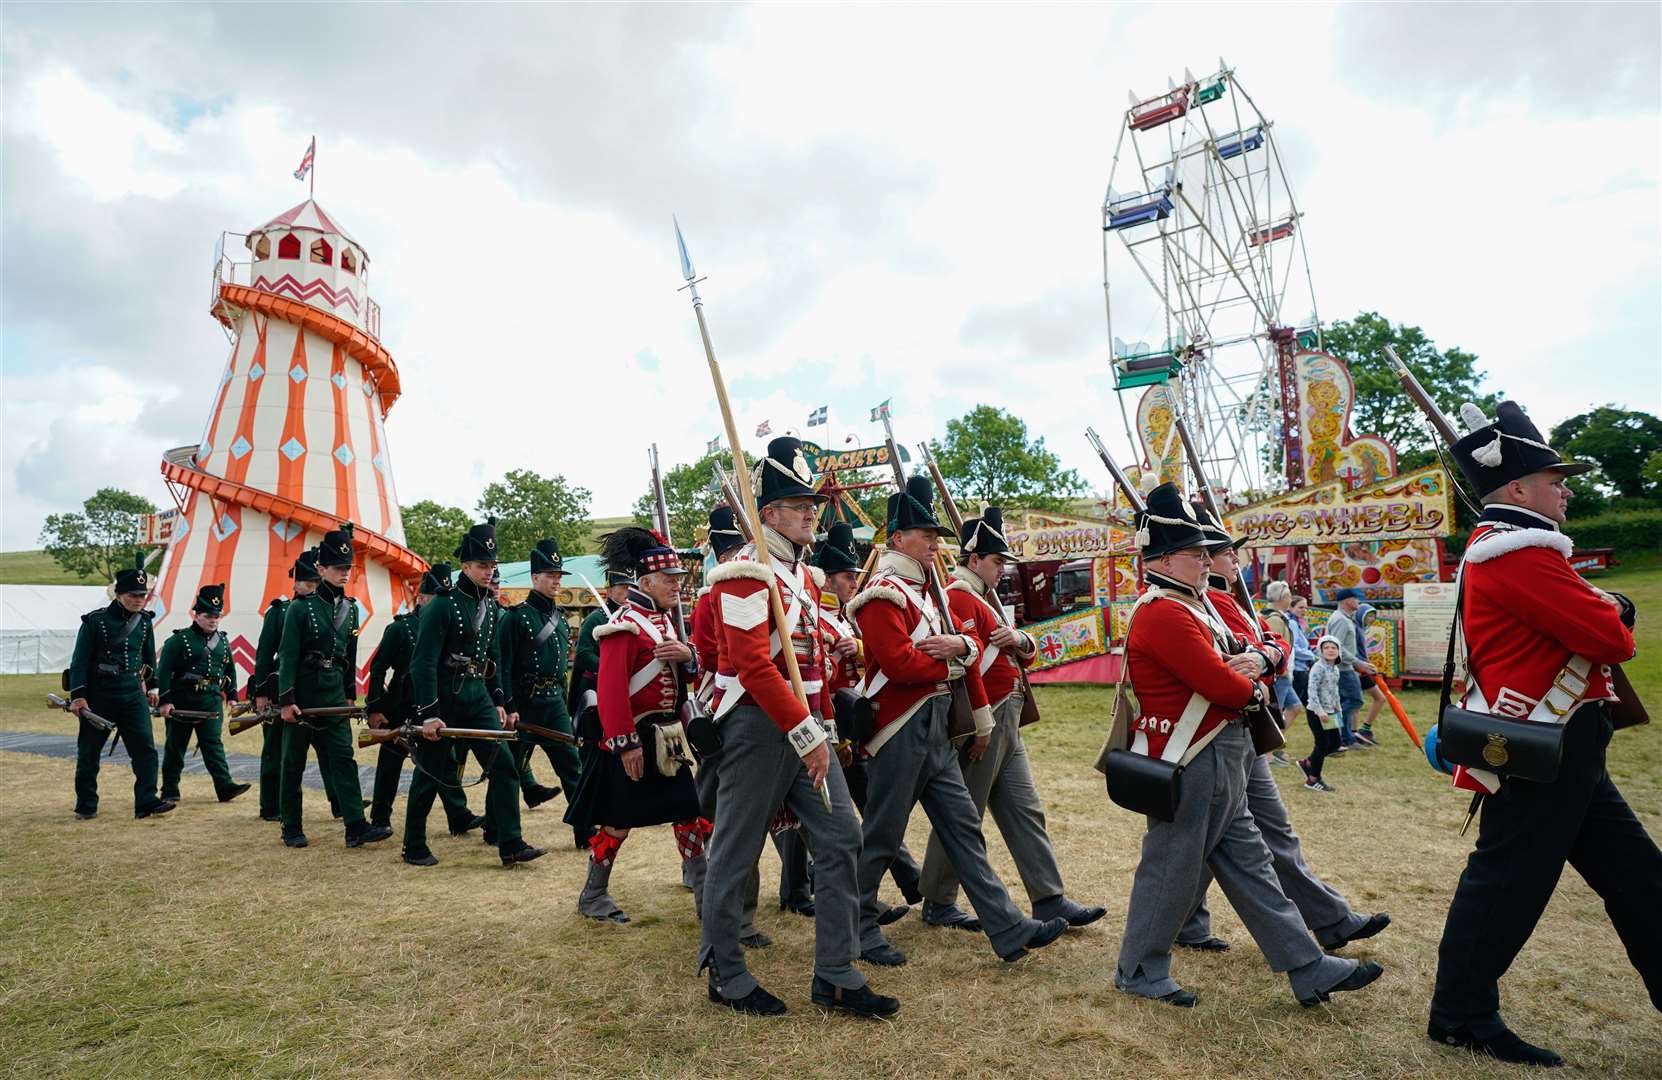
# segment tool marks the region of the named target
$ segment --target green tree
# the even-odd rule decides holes
[[[1062,468],[1056,455],[1047,450],[1043,436],[1029,441],[1026,424],[1017,416],[993,406],[979,405],[965,416],[948,421],[945,440],[930,443],[942,474],[956,498],[982,504],[1062,511],[1088,488],[1076,471]]]
[[[1650,458],[1662,449],[1662,419],[1650,413],[1624,409],[1612,404],[1598,407],[1568,419],[1552,428],[1548,442],[1565,457],[1595,463],[1599,480],[1622,498],[1639,499],[1647,494],[1646,466]]]
[[[1642,474],[1648,486],[1648,490],[1652,497],[1662,498],[1662,449],[1653,452],[1646,461]]]
[[[1399,472],[1409,472],[1436,462],[1434,436],[1417,406],[1406,394],[1385,357],[1384,346],[1390,343],[1447,417],[1454,420],[1462,403],[1472,401],[1492,417],[1501,393],[1481,394],[1478,389],[1485,377],[1475,355],[1454,347],[1441,351],[1419,327],[1395,324],[1375,312],[1362,312],[1351,320],[1337,322],[1322,334],[1326,351],[1346,362],[1356,390],[1351,422],[1352,433],[1379,435],[1397,449]]]
[[[48,515],[40,536],[41,544],[54,560],[67,571],[82,577],[112,581],[117,570],[131,567],[137,555],[147,550],[135,541],[139,516],[156,512],[156,506],[141,496],[115,488],[103,488],[84,501],[82,512]]]
[[[664,472],[663,481],[672,539],[678,547],[690,547],[707,527],[709,510],[724,500],[717,490],[715,469],[718,464],[730,474],[731,455],[726,449],[708,454],[694,462],[677,465]],[[649,474],[645,492],[631,507],[635,523],[645,528],[656,528],[655,498]],[[754,465],[754,459],[746,453],[747,463]]]
[[[470,524],[469,515],[462,508],[446,506],[431,500],[422,500],[400,509],[405,535],[405,546],[430,563],[450,562],[457,543]]]
[[[529,470],[510,470],[501,481],[490,484],[484,489],[476,508],[480,516],[496,518],[497,551],[502,562],[527,560],[535,541],[552,536],[558,541],[562,555],[583,554],[591,492],[570,484],[560,475],[545,477]]]

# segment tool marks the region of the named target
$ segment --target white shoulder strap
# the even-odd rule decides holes
[[[920,617],[909,636],[912,643],[916,644],[934,632],[934,626],[929,616],[929,608],[925,607],[920,596],[898,575],[883,575],[875,580],[895,587],[905,595],[910,604],[918,609]],[[881,671],[872,671],[868,665],[867,676],[861,688],[861,695],[868,698],[875,696],[889,681],[887,674]]]

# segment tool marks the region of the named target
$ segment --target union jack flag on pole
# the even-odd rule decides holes
[[[296,180],[304,180],[312,169],[315,161],[316,138],[313,136],[305,153],[293,175]]]
[[[755,433],[755,437],[760,438],[771,434],[771,421],[765,420],[757,426]]]

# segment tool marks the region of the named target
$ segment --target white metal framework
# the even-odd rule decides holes
[[[1185,71],[1184,82],[1153,98],[1132,97],[1121,126],[1102,212],[1105,305],[1121,410],[1132,447],[1142,446],[1124,396],[1130,392],[1170,395],[1170,404],[1189,422],[1210,479],[1238,499],[1273,485],[1267,474],[1284,469],[1283,430],[1296,431],[1289,359],[1297,337],[1319,349],[1320,331],[1302,232],[1302,221],[1272,128],[1230,68],[1220,59],[1217,73],[1200,79]],[[1164,333],[1160,345],[1116,337],[1113,276],[1137,289],[1150,288],[1158,299],[1157,328],[1146,322],[1126,328],[1127,336]],[[1122,304],[1122,322],[1128,322],[1130,304]]]

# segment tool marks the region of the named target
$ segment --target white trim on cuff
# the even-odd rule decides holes
[[[794,751],[801,757],[806,756],[827,740],[826,730],[810,714],[794,727],[786,732],[787,739]]]

